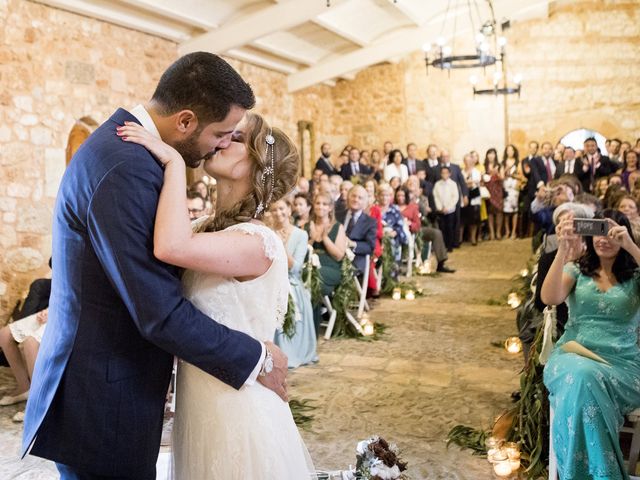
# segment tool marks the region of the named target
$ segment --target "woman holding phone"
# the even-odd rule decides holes
[[[627,479],[618,437],[624,415],[640,406],[640,351],[637,344],[640,312],[640,273],[637,268],[640,261],[640,248],[634,243],[628,219],[617,210],[605,210],[602,216],[610,226],[606,235],[588,236],[582,237],[576,233],[573,213],[567,214],[557,226],[558,252],[544,281],[541,293],[542,301],[548,305],[558,305],[566,300],[569,307],[569,318],[564,333],[557,343],[544,370],[544,381],[550,393],[549,400],[555,414],[552,424],[552,437],[561,479],[595,478],[602,479]]]

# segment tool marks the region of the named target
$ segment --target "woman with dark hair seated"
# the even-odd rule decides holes
[[[558,305],[566,300],[569,307],[569,320],[544,370],[544,381],[550,393],[550,404],[555,413],[552,425],[552,440],[557,459],[561,479],[627,479],[618,438],[624,415],[640,406],[640,351],[637,344],[640,313],[640,274],[638,270],[640,250],[633,241],[628,220],[622,213],[608,209],[603,214],[610,226],[607,236],[581,237],[575,234],[573,213],[566,214],[557,227],[558,251],[542,286],[541,299],[546,305]]]

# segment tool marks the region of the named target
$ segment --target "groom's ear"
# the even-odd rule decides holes
[[[198,128],[198,119],[196,114],[191,110],[181,110],[175,114],[175,127],[179,133],[188,136],[189,136],[195,132]]]

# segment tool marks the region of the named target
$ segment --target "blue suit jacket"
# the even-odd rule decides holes
[[[31,453],[98,475],[135,477],[154,471],[161,435],[164,403],[175,355],[197,366],[235,388],[240,388],[259,360],[262,346],[255,339],[217,324],[183,298],[178,269],[158,261],[153,255],[153,234],[156,209],[163,178],[162,168],[142,146],[121,141],[114,129],[126,121],[138,121],[130,113],[120,109],[81,146],[64,174],[57,197],[53,221],[53,274],[48,323],[36,363],[24,424],[23,453],[33,444]]]
[[[366,265],[365,264],[366,255],[372,255],[376,245],[377,223],[375,219],[362,212],[358,218],[347,238],[357,243],[353,250],[355,256],[353,264],[359,273],[363,273]]]

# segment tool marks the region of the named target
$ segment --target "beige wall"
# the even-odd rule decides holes
[[[50,228],[53,202],[63,170],[67,136],[76,119],[88,114],[102,123],[117,106],[132,106],[149,98],[161,73],[177,56],[176,44],[144,34],[23,0],[0,1],[0,325],[33,279],[46,274],[51,241]],[[553,1],[549,19],[514,24],[508,33],[511,71],[524,75],[522,98],[509,98],[511,138],[520,147],[530,139],[557,141],[565,133],[579,127],[595,128],[606,136],[617,136],[631,140],[640,137],[640,2],[620,0]],[[504,148],[503,99],[490,97],[473,97],[468,79],[470,71],[443,72],[431,68],[427,77],[421,53],[417,52],[395,64],[374,66],[359,73],[354,81],[339,81],[334,88],[320,85],[289,95],[284,75],[236,61],[229,60],[252,85],[258,100],[257,110],[298,141],[297,121],[313,121],[315,133],[315,151],[306,153],[308,161],[315,161],[321,141],[331,141],[335,152],[349,142],[364,148],[380,148],[386,139],[403,149],[408,141],[415,141],[422,155],[427,144],[433,142],[451,149],[457,162],[468,149]]]
[[[522,97],[508,96],[511,141],[521,148],[530,139],[557,141],[571,130],[582,127],[596,129],[606,136],[617,136],[630,140],[640,138],[640,1],[569,0],[551,2],[549,18],[516,23],[507,31],[510,72],[523,74]],[[417,142],[422,155],[427,144],[433,142],[451,149],[456,160],[460,160],[463,153],[473,148],[483,151],[490,147],[504,148],[503,98],[473,96],[469,78],[472,73],[480,75],[479,70],[462,70],[446,72],[431,68],[427,76],[422,53],[417,52],[406,57],[398,65],[379,65],[363,71],[351,82],[339,82],[333,91],[335,138],[342,141],[339,145],[349,142],[368,148],[380,148],[387,138],[402,148],[410,141]],[[488,80],[493,71],[487,68]]]

